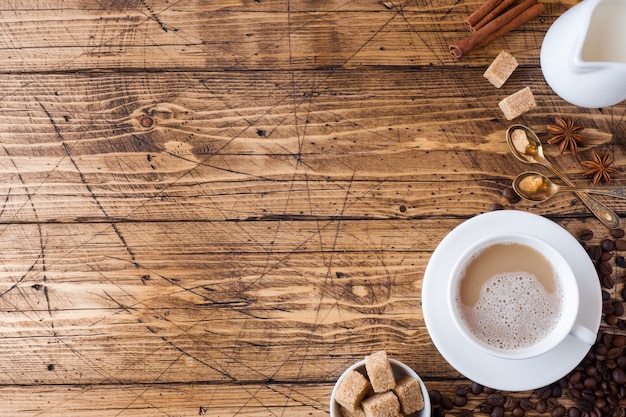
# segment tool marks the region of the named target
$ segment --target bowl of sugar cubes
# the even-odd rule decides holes
[[[427,389],[418,374],[406,365],[399,361],[388,357],[386,351],[382,350],[367,356],[362,360],[349,367],[338,379],[331,394],[330,407],[330,417],[431,417],[431,407]]]

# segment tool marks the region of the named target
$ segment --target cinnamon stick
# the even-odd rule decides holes
[[[464,22],[470,31],[474,31],[471,29],[482,19],[500,4],[504,0],[486,0],[482,5],[466,18]]]
[[[472,50],[481,47],[503,35],[515,29],[530,20],[540,15],[545,9],[542,3],[537,3],[537,0],[525,0],[517,5],[468,36],[449,46],[450,53],[454,59],[458,59]]]
[[[469,27],[470,31],[474,32],[487,24],[499,16],[507,10],[511,6],[517,1],[515,0],[504,0],[486,15],[473,25]]]

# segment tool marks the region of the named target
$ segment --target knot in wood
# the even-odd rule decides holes
[[[139,122],[142,127],[145,128],[151,128],[154,123],[154,121],[152,117],[148,116],[145,116],[141,117]]]

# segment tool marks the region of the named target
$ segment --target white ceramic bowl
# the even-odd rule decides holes
[[[417,373],[405,364],[395,359],[389,358],[390,363],[396,380],[407,375],[416,379],[419,381],[424,401],[424,407],[422,410],[410,415],[409,417],[430,417],[431,413],[431,406],[428,391],[425,385]],[[340,376],[335,385],[330,398],[330,417],[342,417],[338,403],[335,400],[336,393],[341,382],[352,370],[356,370],[365,373],[365,360],[361,360],[351,366]]]

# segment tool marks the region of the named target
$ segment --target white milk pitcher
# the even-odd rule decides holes
[[[543,75],[553,91],[566,101],[581,107],[596,108],[614,105],[626,99],[626,0],[584,0],[568,10],[556,20],[547,32],[542,45],[540,57]]]

